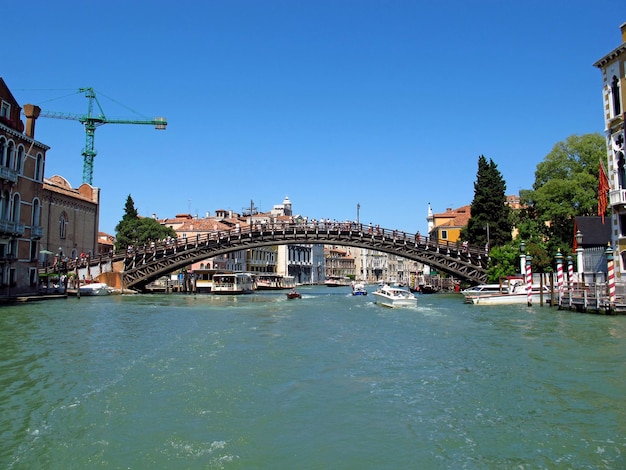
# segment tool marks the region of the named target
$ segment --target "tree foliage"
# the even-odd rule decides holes
[[[489,241],[490,247],[503,245],[512,239],[511,233],[512,227],[509,218],[509,208],[506,204],[506,185],[495,163],[481,155],[478,160],[477,178],[474,184],[474,198],[471,204],[471,216],[467,225],[461,233],[461,238],[468,241],[472,246],[486,246]]]
[[[588,216],[597,214],[599,163],[606,156],[606,145],[604,137],[598,133],[581,135],[572,135],[563,142],[557,143],[543,161],[537,165],[533,190],[520,193],[522,205],[527,207],[527,220],[534,220],[520,226],[520,236],[530,240],[547,240],[543,243],[550,254],[559,251],[567,252],[572,245],[575,216]],[[522,233],[522,227],[528,233]]]
[[[176,237],[176,232],[170,227],[166,227],[162,225],[156,220],[152,218],[140,218],[135,207],[131,195],[129,195],[125,205],[125,212],[121,220],[116,227],[116,239],[115,246],[116,250],[125,249],[130,245],[139,246],[148,244],[162,240],[169,236]]]

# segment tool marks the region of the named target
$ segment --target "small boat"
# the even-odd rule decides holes
[[[256,279],[257,290],[278,290],[293,289],[295,286],[295,278],[292,276],[285,276],[277,274],[269,273],[260,273],[255,275]]]
[[[294,290],[291,291],[287,293],[286,292],[287,299],[298,299],[302,297],[301,294]]]
[[[440,289],[436,287],[431,284],[424,284],[419,286],[419,292],[423,294],[431,294],[439,292]]]
[[[334,276],[329,276],[331,277],[327,277],[323,284],[327,286],[328,287],[338,287],[349,286],[351,282],[349,278],[348,277]]]
[[[251,274],[245,273],[226,273],[224,274],[215,274],[213,277],[213,286],[211,292],[214,294],[251,294],[254,290],[254,281]]]
[[[504,280],[499,284],[486,284],[467,289],[462,292],[466,303],[490,305],[528,304],[528,297],[527,286],[521,277],[511,276]],[[544,302],[549,301],[551,293],[549,287],[532,284],[531,303],[535,304],[541,303],[542,297]]]
[[[390,308],[403,307],[413,307],[417,306],[417,298],[407,289],[385,285],[374,292],[373,295],[377,297],[376,303]]]
[[[352,288],[352,295],[359,296],[363,296],[367,295],[367,291],[362,283],[353,283]]]
[[[103,283],[91,283],[83,285],[78,288],[80,296],[100,296],[107,295],[111,294],[112,290],[107,284]]]

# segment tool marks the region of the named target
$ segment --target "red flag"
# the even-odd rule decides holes
[[[607,206],[607,193],[610,188],[608,179],[603,166],[600,161],[599,168],[599,177],[598,200],[598,215],[602,217],[602,223],[604,223],[604,217],[606,212]]]

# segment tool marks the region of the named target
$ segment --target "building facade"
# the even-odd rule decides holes
[[[611,217],[611,237],[614,254],[616,278],[623,282],[626,271],[626,169],[625,148],[626,134],[625,130],[626,108],[626,22],[620,26],[622,44],[593,64],[602,72],[602,93],[607,153],[606,164],[609,194],[608,202],[610,207]]]
[[[79,188],[72,188],[69,182],[63,177],[56,175],[44,180],[42,191],[43,214],[42,221],[44,230],[41,244],[43,251],[50,257],[75,259],[82,256],[91,258],[98,255],[99,231],[99,202],[100,190],[84,182]]]
[[[429,236],[431,240],[435,240],[441,243],[447,242],[452,243],[460,242],[461,236],[461,230],[466,226],[471,215],[470,205],[468,205],[455,209],[447,208],[445,212],[433,214],[429,206]]]
[[[0,276],[0,296],[7,298],[17,295],[29,295],[38,293],[38,265],[40,257],[40,240],[43,235],[42,214],[42,195],[46,153],[49,147],[35,140],[35,121],[40,112],[40,108],[26,104],[23,111],[27,118],[26,127],[20,119],[22,110],[2,78],[0,78]]]

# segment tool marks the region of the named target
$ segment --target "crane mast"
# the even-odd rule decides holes
[[[165,130],[167,125],[167,120],[162,117],[158,117],[153,120],[136,120],[114,119],[108,119],[105,115],[96,96],[95,92],[92,87],[79,88],[79,93],[84,93],[88,101],[88,105],[87,114],[83,115],[44,111],[39,116],[61,119],[76,120],[80,122],[84,125],[86,137],[85,146],[82,152],[83,158],[83,183],[87,183],[91,185],[93,180],[93,163],[97,152],[94,145],[95,131],[97,127],[108,123],[117,124],[145,124],[154,125],[157,130]],[[94,116],[94,103],[97,106],[99,113]]]

